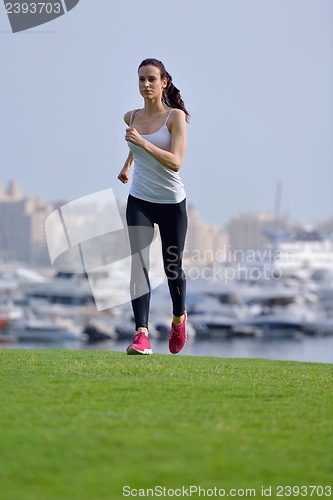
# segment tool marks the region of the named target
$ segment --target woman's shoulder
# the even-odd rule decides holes
[[[171,108],[169,112],[169,119],[171,123],[176,122],[180,123],[186,120],[186,116],[183,110],[178,108]]]
[[[136,109],[128,111],[124,114],[124,120],[127,125],[129,125],[131,121],[131,118],[132,114],[136,113],[138,110],[139,109]]]
[[[127,125],[129,125],[132,112],[132,109],[131,111],[127,111],[124,115],[124,120]]]
[[[182,109],[169,107],[169,113],[172,117],[172,115],[180,117],[185,117],[185,114],[183,110]]]
[[[186,123],[186,116],[183,110],[182,110],[178,108],[173,108],[169,111],[169,115],[167,119],[167,123],[169,130],[174,126],[181,127]]]

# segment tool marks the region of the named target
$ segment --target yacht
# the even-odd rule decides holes
[[[81,327],[70,320],[64,320],[63,318],[55,317],[47,319],[45,318],[40,318],[33,313],[31,309],[27,308],[23,311],[23,316],[13,319],[8,319],[2,332],[4,339],[6,335],[16,341],[32,341],[57,342],[67,340],[83,340],[83,336]]]
[[[316,270],[333,270],[333,240],[320,234],[312,229],[307,228],[305,229],[299,229],[293,232],[286,233],[282,236],[278,233],[268,230],[264,231],[265,235],[269,238],[271,244],[266,250],[266,255],[270,254],[270,259],[271,265],[285,273],[302,269],[310,273]]]

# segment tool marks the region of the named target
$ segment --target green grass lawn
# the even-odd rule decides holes
[[[162,487],[173,489],[195,485],[205,488],[243,489],[254,488],[259,498],[262,487],[296,485],[333,485],[333,365],[252,359],[230,359],[165,355],[133,356],[107,351],[32,350],[1,350],[0,355],[0,500],[97,499],[122,499],[124,486],[136,489]]]

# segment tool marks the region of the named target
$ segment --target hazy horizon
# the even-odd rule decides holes
[[[158,3],[152,10],[133,1],[129,3],[100,0],[97,6],[82,0],[72,11],[47,24],[21,33],[12,34],[4,7],[0,8],[0,53],[4,68],[0,98],[2,114],[0,140],[0,178],[5,188],[11,178],[18,179],[25,196],[41,196],[50,201],[71,200],[111,187],[117,199],[126,201],[129,185],[123,185],[116,179],[128,152],[124,137],[125,127],[123,116],[126,111],[143,105],[137,86],[137,68],[142,59],[155,56],[163,61],[181,92],[191,116],[186,157],[180,173],[186,189],[188,202],[198,211],[204,221],[224,228],[227,221],[243,212],[271,213],[275,211],[277,182],[283,182],[279,214],[292,222],[302,221],[310,225],[333,216],[333,5],[330,0],[293,0],[284,4],[277,0],[225,1],[209,0],[204,5],[186,0],[168,2],[168,11],[177,24],[170,28],[164,5]]]

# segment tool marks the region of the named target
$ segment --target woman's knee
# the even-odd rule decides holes
[[[185,275],[180,262],[174,263],[176,262],[165,262],[164,265],[164,270],[166,275],[169,280],[175,279],[176,280],[180,278],[184,278]]]

